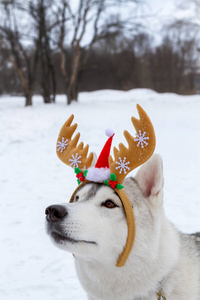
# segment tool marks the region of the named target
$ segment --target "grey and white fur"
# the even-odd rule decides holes
[[[89,183],[85,185],[74,195],[72,203],[67,203],[56,206],[50,206],[46,211],[46,223],[47,231],[56,246],[73,254],[79,279],[90,300],[157,300],[157,291],[161,290],[167,300],[200,300],[200,233],[194,234],[184,234],[179,232],[166,217],[163,208],[163,180],[162,161],[159,155],[155,155],[142,166],[134,178],[127,178],[124,182],[124,189],[130,200],[134,211],[136,227],[136,235],[132,250],[125,265],[119,269],[115,265],[125,245],[127,234],[127,227],[125,214],[119,196],[109,187],[96,183]]]

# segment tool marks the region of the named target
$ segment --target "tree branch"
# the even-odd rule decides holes
[[[75,29],[73,38],[71,44],[73,45],[75,43],[77,36],[78,31],[80,26],[81,20],[81,14],[83,6],[83,0],[80,0],[78,12],[78,17]]]
[[[83,24],[81,33],[78,39],[78,45],[79,45],[82,39],[86,29],[87,21],[87,15],[90,9],[90,6],[91,0],[87,0],[87,3],[84,11],[83,18]]]

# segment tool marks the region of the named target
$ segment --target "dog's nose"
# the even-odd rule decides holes
[[[67,213],[67,209],[63,206],[59,205],[52,205],[48,207],[47,207],[45,211],[47,221],[52,222],[56,222],[63,218]]]

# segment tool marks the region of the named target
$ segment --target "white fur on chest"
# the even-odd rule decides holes
[[[169,228],[162,233],[167,235],[163,237],[163,241],[160,246],[158,259],[152,262],[144,257],[143,262],[136,261],[134,256],[128,260],[128,264],[121,268],[113,267],[109,267],[98,262],[90,262],[82,260],[81,258],[75,259],[75,262],[78,276],[80,281],[88,295],[88,300],[156,300],[157,298],[156,294],[160,287],[160,283],[161,283],[164,294],[167,300],[200,300],[199,289],[199,261],[195,254],[195,251],[191,251],[191,258],[188,257],[188,247],[184,248],[179,239],[176,230],[168,223]]]

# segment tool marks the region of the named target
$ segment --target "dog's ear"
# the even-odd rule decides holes
[[[153,196],[154,197],[158,195],[162,190],[163,184],[163,173],[162,160],[159,154],[154,154],[139,170],[135,177],[135,179],[137,182],[142,192],[145,197]]]

